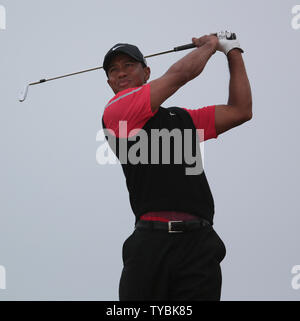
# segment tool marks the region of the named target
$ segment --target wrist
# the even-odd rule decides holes
[[[234,48],[230,50],[227,54],[227,58],[230,59],[236,57],[240,57],[242,56],[242,52],[241,49],[237,48]]]
[[[214,54],[217,50],[217,44],[218,46],[217,42],[213,41],[209,41],[205,44],[209,50],[211,54]]]

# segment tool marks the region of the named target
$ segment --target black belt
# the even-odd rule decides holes
[[[207,220],[200,218],[198,219],[200,220],[177,221],[162,222],[158,221],[144,220],[140,220],[136,223],[135,228],[152,230],[153,229],[164,230],[170,233],[178,233],[193,230],[198,229],[204,226],[211,225]]]

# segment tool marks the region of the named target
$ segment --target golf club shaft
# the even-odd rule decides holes
[[[51,78],[47,79],[41,79],[41,80],[37,82],[31,83],[28,85],[34,85],[39,84],[44,82],[58,79],[74,75],[86,72],[97,70],[102,68],[104,67],[95,67],[97,68],[93,68],[81,71],[68,74],[64,75]]]
[[[195,48],[197,46],[193,43],[175,47],[171,50],[166,51],[149,55],[145,56],[144,58],[148,58],[152,57],[169,53],[174,52]],[[104,68],[102,67],[95,67],[97,68],[93,68],[81,71],[68,74],[51,78],[47,79],[41,79],[40,81],[29,84],[30,85],[34,85],[39,84],[44,82],[58,79],[70,76],[96,70]],[[231,37],[231,38],[235,39],[236,37],[235,33],[233,33]],[[213,35],[217,35],[215,32]]]
[[[24,87],[24,88],[21,92],[19,100],[21,102],[25,100],[28,92],[29,86],[40,84],[45,82],[54,80],[71,76],[79,74],[96,70],[104,68],[102,67],[96,67],[94,68],[88,69],[72,73],[59,76],[47,79],[40,79],[39,81],[30,83]],[[173,52],[175,52],[193,48],[197,46],[193,43],[175,47],[171,50],[166,51],[149,55],[144,57],[144,58],[148,58]],[[236,39],[236,37],[235,33],[233,33],[226,39]],[[211,35],[218,35],[215,33]]]
[[[75,75],[100,69],[104,68],[102,67],[96,67],[94,68],[88,69],[77,72],[72,73],[64,75],[51,78],[47,79],[42,79],[36,82],[31,83],[28,85],[34,85],[58,79]],[[179,51],[188,49],[196,47],[193,43],[191,44],[185,45],[177,47],[171,50],[158,53],[149,55],[144,57],[144,58],[148,58],[152,57],[169,53]]]

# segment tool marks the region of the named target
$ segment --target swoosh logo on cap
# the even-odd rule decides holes
[[[116,47],[111,50],[113,51],[120,47],[123,47],[123,45],[120,45]]]

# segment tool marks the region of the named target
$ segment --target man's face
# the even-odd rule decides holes
[[[142,63],[137,61],[128,55],[123,53],[119,53],[110,60],[109,66],[107,70],[108,78],[107,82],[116,95],[120,91],[127,89],[141,86],[146,83],[150,76],[150,67],[143,67]]]

